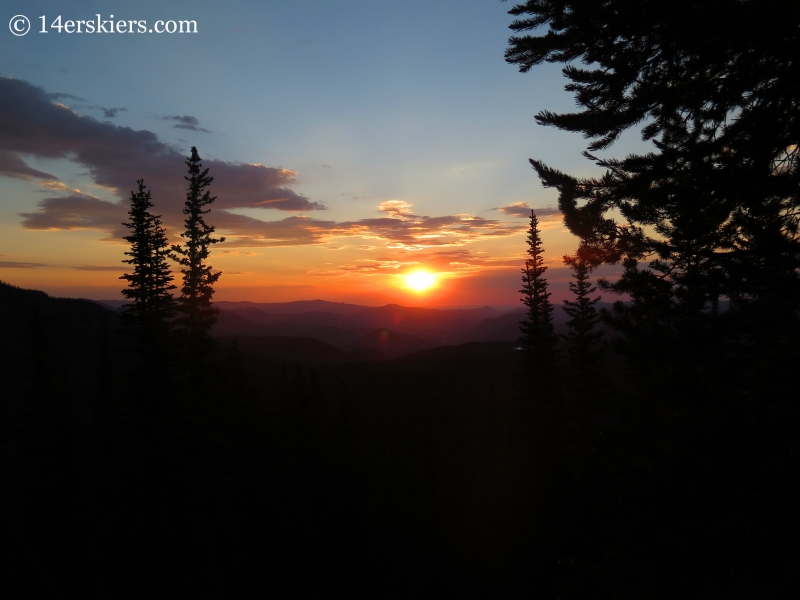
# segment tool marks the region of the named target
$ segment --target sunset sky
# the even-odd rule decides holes
[[[574,106],[557,65],[544,65],[525,75],[503,61],[512,4],[491,0],[312,0],[232,2],[35,2],[4,3],[0,61],[0,280],[58,295],[104,299],[121,299],[126,206],[137,179],[143,177],[174,241],[181,229],[186,155],[194,144],[215,180],[210,189],[218,198],[208,219],[228,241],[214,247],[210,263],[222,272],[216,299],[267,302],[320,299],[377,305],[389,302],[422,306],[519,305],[519,270],[524,260],[527,209],[534,207],[543,224],[554,299],[564,298],[568,277],[559,257],[574,250],[575,240],[561,225],[554,192],[542,188],[528,162],[529,156],[579,175],[596,171],[580,154],[588,142],[580,137],[536,125],[533,116],[540,110],[568,111]],[[99,13],[103,21],[195,20],[195,34],[60,33],[50,26],[55,19],[96,21]],[[404,276],[421,268],[436,276],[435,285],[425,291],[413,290]],[[31,31],[22,37],[11,34],[8,20],[22,13],[30,19]],[[621,156],[640,144],[624,138],[609,153]],[[40,33],[44,14],[48,33]]]

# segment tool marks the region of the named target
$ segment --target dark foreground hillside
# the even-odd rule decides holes
[[[0,429],[0,559],[4,567],[3,588],[16,597],[140,598],[145,597],[292,597],[345,595],[358,598],[632,598],[793,597],[798,590],[798,523],[796,413],[766,395],[745,406],[706,406],[689,397],[664,405],[635,390],[617,359],[608,365],[613,375],[592,400],[592,427],[574,419],[558,431],[537,432],[531,406],[544,400],[522,386],[514,342],[473,343],[425,349],[394,360],[356,360],[345,350],[319,346],[314,362],[300,359],[307,340],[281,339],[286,355],[259,350],[259,339],[222,339],[207,359],[202,382],[188,380],[178,354],[155,379],[143,371],[129,351],[115,314],[88,302],[54,298],[0,284],[3,386]]]
[[[135,597],[196,594],[235,597],[275,593],[282,597],[339,590],[370,597],[407,597],[505,585],[508,549],[501,543],[511,534],[507,501],[511,491],[500,466],[510,461],[502,424],[513,390],[513,349],[460,363],[445,356],[439,369],[435,359],[308,365],[292,352],[292,338],[282,341],[290,360],[271,360],[226,339],[210,357],[206,382],[189,393],[177,366],[164,365],[170,373],[162,389],[148,389],[115,314],[89,302],[55,298],[2,285],[3,340],[2,475],[2,559],[10,574],[3,586],[25,596]],[[154,399],[165,408],[154,437],[151,410]]]

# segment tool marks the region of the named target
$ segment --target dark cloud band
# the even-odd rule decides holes
[[[493,209],[508,215],[520,218],[529,218],[532,208],[539,219],[545,219],[549,220],[553,217],[560,216],[561,214],[557,208],[534,208],[525,202],[517,202],[509,205]]]
[[[144,178],[165,217],[179,214],[185,198],[185,156],[177,149],[163,142],[152,132],[122,127],[81,115],[63,105],[53,101],[53,95],[24,81],[0,77],[0,174],[30,179],[56,179],[52,175],[38,171],[28,166],[21,157],[26,155],[54,159],[68,159],[83,165],[97,184],[111,188],[123,203],[138,178]],[[323,205],[294,192],[288,187],[296,177],[293,171],[259,165],[206,159],[204,163],[214,178],[213,192],[219,197],[214,208],[260,207],[288,211],[305,211],[325,209]],[[50,214],[54,216],[53,227],[64,217],[64,211],[56,209],[57,201],[40,207],[36,221],[25,224],[43,228]]]
[[[143,178],[170,234],[182,227],[182,210],[185,197],[185,156],[176,148],[163,142],[152,132],[123,127],[84,116],[54,101],[54,96],[24,81],[0,78],[0,175],[43,180],[41,184],[53,191],[62,191],[61,195],[40,201],[36,210],[23,213],[23,226],[30,229],[88,229],[106,232],[108,240],[120,241],[127,231],[121,224],[127,220],[127,199],[137,179]],[[217,160],[204,160],[214,179],[211,189],[218,199],[214,205],[213,224],[228,237],[227,247],[312,245],[340,237],[359,237],[382,242],[386,247],[415,250],[459,246],[476,241],[516,234],[524,230],[525,226],[467,215],[423,216],[415,214],[411,204],[400,200],[388,200],[380,204],[381,217],[344,222],[327,221],[299,215],[275,221],[266,221],[231,212],[238,208],[262,208],[300,212],[325,209],[325,205],[315,202],[289,189],[296,176],[291,170]],[[119,200],[107,201],[68,188],[51,175],[29,167],[21,156],[71,160],[84,166],[95,183],[110,189]],[[165,117],[177,126],[200,127],[196,117],[186,115]],[[514,214],[504,207],[501,212]]]
[[[173,126],[174,128],[183,129],[199,132],[212,133],[207,129],[200,127],[199,121],[196,117],[188,115],[181,116],[174,115],[170,116],[159,117],[163,120],[175,122]]]

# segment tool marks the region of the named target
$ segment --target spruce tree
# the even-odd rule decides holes
[[[144,181],[139,179],[137,193],[132,192],[128,223],[123,223],[131,232],[123,238],[130,243],[132,249],[124,254],[131,257],[123,261],[133,266],[133,272],[119,277],[128,281],[128,288],[121,292],[131,303],[126,306],[122,315],[133,335],[137,352],[142,364],[129,372],[131,386],[129,390],[139,411],[142,431],[147,435],[143,455],[147,476],[142,485],[151,507],[156,512],[151,522],[156,523],[159,518],[159,499],[164,402],[168,395],[168,389],[172,326],[175,313],[175,301],[170,291],[176,288],[167,260],[170,255],[170,249],[160,217],[149,212],[153,206],[150,190],[145,190]]]
[[[531,211],[529,232],[527,236],[528,254],[522,273],[522,301],[527,308],[525,320],[520,323],[521,336],[519,340],[523,351],[528,370],[534,378],[551,381],[555,378],[556,360],[556,345],[558,340],[553,327],[553,307],[549,299],[551,295],[548,291],[548,283],[544,275],[548,267],[544,265],[542,241],[541,240],[537,216]]]
[[[601,319],[595,305],[601,300],[600,296],[591,297],[598,290],[591,282],[589,276],[592,268],[588,261],[579,254],[575,256],[567,256],[563,258],[565,264],[570,267],[574,281],[569,283],[569,288],[574,296],[574,300],[564,300],[564,312],[570,317],[566,323],[568,330],[566,336],[568,360],[573,375],[577,380],[588,383],[597,373],[597,366],[603,352],[599,343],[604,334],[596,328]]]
[[[518,419],[525,432],[524,440],[519,446],[523,462],[531,469],[525,476],[533,482],[528,501],[534,506],[536,543],[532,557],[534,578],[544,595],[554,595],[558,560],[563,557],[563,543],[567,522],[564,511],[569,497],[570,461],[571,451],[569,438],[566,434],[566,409],[559,389],[557,343],[558,339],[553,326],[553,309],[545,275],[544,254],[537,215],[532,210],[527,238],[527,258],[522,273],[521,299],[527,308],[524,320],[520,323],[521,335],[519,339],[523,352],[523,385],[520,401]]]
[[[185,229],[181,236],[184,240],[183,245],[172,245],[174,259],[182,266],[183,282],[178,307],[180,314],[177,323],[193,348],[200,348],[209,338],[211,329],[216,321],[218,310],[212,306],[214,287],[222,272],[212,272],[212,267],[207,264],[211,246],[224,241],[224,237],[214,238],[215,227],[207,224],[204,217],[211,210],[207,207],[215,201],[216,197],[212,197],[208,189],[213,180],[208,174],[209,169],[203,169],[196,147],[191,147],[191,155],[186,162],[189,171],[187,193],[183,213],[186,217],[185,222]]]
[[[591,296],[598,290],[590,281],[592,266],[579,249],[575,256],[564,256],[564,263],[570,267],[574,281],[570,282],[569,287],[574,299],[565,299],[563,309],[568,316],[567,333],[563,336],[567,346],[567,352],[569,403],[573,433],[577,436],[576,466],[580,469],[580,465],[596,434],[599,410],[608,410],[603,405],[608,398],[608,388],[602,366],[603,348],[601,343],[604,333],[596,328],[602,319],[595,306],[601,300],[600,296]]]
[[[584,156],[606,171],[602,177],[574,177],[551,168],[538,159],[530,161],[545,186],[557,188],[566,226],[608,263],[625,265],[621,278],[600,283],[605,289],[630,296],[632,303],[617,303],[611,324],[624,333],[623,346],[632,361],[663,389],[666,382],[681,379],[686,392],[700,384],[708,393],[735,395],[751,386],[746,376],[770,348],[785,346],[784,354],[798,351],[796,331],[800,331],[800,149],[800,128],[797,66],[800,43],[800,16],[783,1],[720,0],[702,3],[674,3],[668,11],[659,3],[619,0],[597,3],[567,0],[526,0],[510,10],[517,17],[505,59],[525,72],[542,62],[565,63],[566,90],[574,93],[579,110],[567,113],[539,112],[538,123],[582,134],[591,141]],[[653,143],[653,151],[617,159],[590,154],[610,147],[626,130],[640,128],[642,139]],[[731,303],[728,311],[716,310],[721,299]]]
[[[170,252],[165,230],[162,226],[161,217],[151,213],[152,204],[150,191],[145,189],[144,182],[141,178],[138,182],[138,193],[131,192],[129,221],[123,224],[131,233],[123,238],[131,244],[131,250],[124,253],[131,258],[122,261],[133,267],[132,273],[126,273],[119,278],[128,281],[128,287],[121,292],[131,303],[126,305],[122,314],[136,341],[137,351],[146,362],[155,362],[163,359],[171,328],[171,321],[175,314],[175,302],[171,292],[176,286],[172,284],[173,277],[167,262]]]
[[[800,90],[800,13],[786,0],[717,0],[702,2],[643,2],[639,0],[523,0],[509,12],[517,17],[505,59],[525,72],[542,62],[561,63],[578,108],[567,113],[539,112],[538,123],[581,134],[590,142],[584,156],[603,171],[599,177],[581,177],[559,172],[538,159],[530,161],[545,186],[557,189],[566,227],[608,264],[622,264],[622,275],[599,286],[628,297],[616,304],[608,323],[622,335],[613,340],[636,369],[627,377],[616,422],[625,425],[619,469],[620,498],[628,497],[619,529],[623,543],[605,554],[619,562],[594,566],[595,573],[618,571],[621,582],[637,571],[666,582],[662,597],[686,596],[688,588],[707,595],[757,595],[777,581],[791,581],[792,570],[777,551],[797,537],[796,501],[781,477],[761,477],[766,463],[774,473],[790,473],[792,437],[780,424],[797,421],[796,382],[786,375],[800,354]],[[606,150],[627,131],[638,133],[653,149],[619,159],[592,153]],[[755,554],[737,541],[738,531],[765,528],[766,515],[781,524]],[[637,474],[625,466],[621,457],[641,455],[648,468]],[[607,589],[615,597],[643,596],[653,590]],[[730,508],[729,497],[748,497],[748,510]],[[681,572],[689,588],[670,579],[674,572]],[[667,561],[637,561],[658,552]],[[735,529],[723,524],[740,519]]]

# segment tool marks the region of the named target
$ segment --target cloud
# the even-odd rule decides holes
[[[392,215],[388,218],[368,219],[342,224],[365,239],[376,239],[386,242],[388,248],[401,248],[415,250],[433,247],[458,246],[482,240],[512,235],[524,230],[525,225],[506,223],[465,214],[434,217],[414,215],[408,203],[403,203],[403,206],[392,205],[389,212],[383,202],[379,209]]]
[[[85,103],[86,99],[81,97],[66,93],[56,92],[54,93],[50,93],[46,94],[47,97],[54,100],[66,99],[71,100],[75,100],[80,101]]]
[[[57,180],[55,176],[30,168],[21,157],[28,156],[50,159],[67,159],[82,165],[95,183],[111,190],[124,205],[138,178],[143,178],[153,194],[153,201],[168,223],[180,224],[182,207],[185,199],[185,154],[178,149],[161,141],[154,133],[146,130],[134,130],[80,115],[64,105],[53,102],[53,96],[27,82],[10,78],[0,78],[0,173],[7,176],[29,179]],[[218,198],[214,210],[249,207],[257,207],[289,211],[305,211],[325,209],[323,205],[296,193],[289,188],[297,175],[290,170],[260,165],[213,160],[203,160],[214,180],[211,190]],[[72,206],[84,207],[73,195],[41,202],[34,221],[23,221],[24,227],[45,228],[59,228],[61,223],[75,224],[89,218],[83,211],[70,218],[67,213]],[[114,208],[98,204],[105,216]]]
[[[392,256],[381,256],[374,258],[358,259],[352,263],[345,264],[330,268],[311,271],[309,275],[326,276],[367,276],[403,274],[417,268],[423,268],[449,278],[458,278],[470,276],[483,271],[517,269],[524,265],[524,256],[490,258],[481,256],[465,248],[457,249],[413,251],[400,251]]]
[[[57,178],[53,175],[31,168],[17,155],[0,149],[0,174],[21,179],[35,179],[56,180]]]
[[[30,213],[22,213],[24,227],[29,229],[42,230],[68,230],[91,229],[109,232],[109,239],[118,239],[127,234],[127,229],[121,223],[127,220],[126,208],[118,204],[106,201],[84,194],[72,194],[70,195],[44,199],[38,203],[38,210]]]
[[[102,107],[98,107],[104,112],[104,118],[114,118],[119,112],[123,112],[128,110],[127,108],[121,107],[106,108]]]
[[[532,208],[527,202],[517,202],[506,206],[492,209],[508,215],[521,218],[529,218],[531,210],[534,210],[537,216],[541,220],[551,220],[555,217],[560,217],[562,213],[556,208],[549,207],[539,208]]]
[[[31,269],[48,266],[48,265],[40,263],[25,262],[9,261],[0,261],[0,268],[13,269],[13,268],[22,269]]]
[[[131,268],[122,264],[118,266],[96,266],[92,265],[80,266],[76,266],[70,267],[75,270],[86,271],[95,271],[102,272],[106,271],[115,272],[121,272]]]
[[[60,181],[45,181],[38,184],[43,189],[39,190],[40,193],[63,192],[74,194],[83,195],[80,189],[75,188],[71,188],[62,182]]]
[[[119,242],[128,230],[121,224],[127,220],[128,198],[138,179],[143,178],[151,191],[156,213],[161,214],[170,236],[183,228],[182,210],[185,197],[185,153],[163,142],[152,132],[119,126],[84,116],[58,103],[42,89],[20,80],[0,77],[0,174],[43,180],[42,186],[59,195],[40,201],[35,209],[22,214],[24,227],[31,229],[91,229],[107,233],[107,239]],[[342,238],[360,238],[368,245],[381,244],[387,248],[420,251],[430,248],[460,247],[473,242],[517,234],[525,230],[525,224],[503,222],[467,214],[428,216],[416,214],[411,203],[396,199],[383,201],[376,207],[381,216],[345,222],[329,221],[296,214],[273,222],[232,212],[238,208],[261,208],[297,212],[325,209],[323,205],[289,189],[298,175],[289,169],[217,160],[203,160],[214,180],[210,190],[218,197],[209,220],[227,239],[225,248],[292,246],[326,243]],[[70,160],[83,166],[96,184],[109,190],[117,199],[112,201],[100,199],[68,187],[53,176],[30,168],[21,156]],[[195,117],[168,117],[184,125],[197,125]]]
[[[390,218],[404,220],[408,220],[414,217],[413,212],[411,209],[412,205],[407,202],[399,200],[390,200],[379,203],[378,210],[387,213]]]
[[[199,132],[212,133],[208,130],[199,126],[199,121],[196,117],[188,115],[180,116],[175,115],[160,117],[161,120],[177,122],[172,128],[184,129]]]
[[[477,241],[512,235],[526,230],[525,224],[513,224],[467,215],[455,215],[432,217],[414,215],[411,204],[402,201],[392,200],[380,204],[378,209],[396,216],[340,222],[318,220],[304,215],[289,217],[279,221],[266,222],[247,216],[221,211],[216,212],[214,223],[219,231],[234,232],[235,237],[226,240],[226,247],[310,245],[327,242],[337,238],[359,237],[365,239],[382,241],[387,248],[414,250],[437,247],[460,246]]]
[[[120,112],[126,111],[129,109],[122,107],[117,107],[107,108],[95,105],[84,98],[67,93],[55,92],[55,93],[46,93],[47,98],[54,100],[72,100],[77,102],[72,105],[86,107],[103,111],[105,118],[114,118]],[[62,70],[63,73],[68,71]]]

